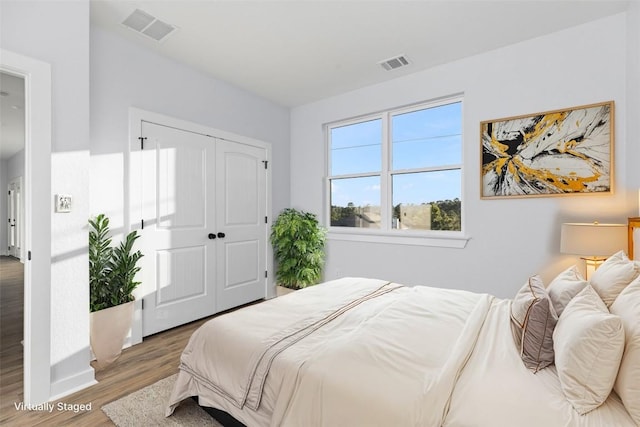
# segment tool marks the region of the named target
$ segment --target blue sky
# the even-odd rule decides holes
[[[404,170],[462,163],[461,156],[461,102],[452,104],[391,116],[392,152],[392,170]],[[382,119],[378,119],[332,129],[331,175],[337,175],[376,172],[381,171],[382,137]],[[417,204],[446,199],[460,198],[461,184],[460,170],[395,175],[393,179],[393,204],[404,203]],[[332,205],[345,206],[350,202],[358,206],[380,204],[380,178],[372,177],[332,180]]]

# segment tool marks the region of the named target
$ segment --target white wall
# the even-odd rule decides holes
[[[25,153],[24,149],[23,149],[7,160],[7,177],[9,181],[15,178],[24,176],[25,166]]]
[[[273,151],[273,211],[277,212],[289,204],[289,110],[244,91],[227,83],[212,78],[94,26],[91,30],[91,214],[105,213],[110,217],[113,230],[128,225],[128,179],[125,154],[128,150],[129,107],[135,107],[271,143]]]
[[[625,221],[633,203],[626,192],[628,176],[627,108],[626,57],[626,14],[622,14],[444,65],[293,109],[291,119],[291,206],[323,215],[323,178],[325,174],[323,124],[329,122],[464,92],[464,154],[463,202],[465,218],[465,233],[472,238],[464,249],[349,242],[328,239],[325,279],[349,275],[377,277],[405,283],[460,288],[491,293],[510,298],[531,274],[540,273],[547,280],[578,259],[559,255],[560,223],[567,221]],[[616,191],[614,195],[498,200],[480,200],[479,187],[480,165],[479,121],[581,105],[608,100],[616,101],[616,134],[615,157]]]
[[[37,180],[50,180],[52,192],[50,196],[51,216],[51,316],[50,320],[51,348],[50,396],[62,395],[94,381],[94,372],[90,366],[88,292],[88,241],[86,223],[89,212],[89,0],[73,1],[2,1],[2,48],[51,64],[52,80],[52,161],[51,176],[37,176]],[[71,213],[57,214],[53,212],[54,195],[59,193],[72,194],[75,206]]]

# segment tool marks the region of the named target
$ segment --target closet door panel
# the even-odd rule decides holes
[[[215,313],[217,242],[208,238],[209,233],[215,232],[215,139],[206,136],[158,124],[143,122],[142,129],[145,145],[142,155],[142,208],[144,224],[139,242],[144,255],[141,261],[141,272],[143,307],[143,337],[152,334],[211,315]]]
[[[266,154],[265,149],[224,140],[218,140],[216,146],[216,202],[218,229],[224,237],[218,236],[219,249],[217,275],[217,293],[216,306],[219,311],[266,297],[266,256],[267,232],[265,220],[266,216],[266,172],[265,166]]]

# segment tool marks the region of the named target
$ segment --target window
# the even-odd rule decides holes
[[[328,179],[329,208],[330,216],[329,225],[335,229],[366,229],[391,233],[427,234],[432,230],[461,232],[462,142],[462,99],[456,98],[373,115],[363,118],[329,125],[327,134],[329,156]]]

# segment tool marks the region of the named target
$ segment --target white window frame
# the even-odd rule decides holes
[[[329,123],[325,125],[326,170],[324,212],[325,225],[328,230],[328,240],[358,241],[363,242],[445,247],[452,248],[464,248],[469,238],[465,235],[464,170],[464,132],[462,127],[461,163],[456,164],[395,170],[392,169],[392,152],[391,123],[393,116],[399,115],[459,102],[464,106],[462,94],[453,96],[353,118]],[[391,185],[393,175],[438,171],[460,170],[461,178],[461,230],[457,231],[449,230],[407,230],[391,229],[391,223],[392,190]],[[331,133],[332,129],[378,119],[382,121],[382,162],[380,171],[337,175],[331,175]],[[331,226],[331,180],[338,179],[366,177],[380,176],[380,199],[381,229],[350,227]],[[461,120],[464,124],[464,107]]]

